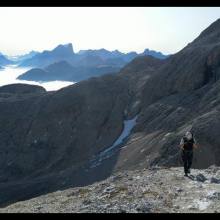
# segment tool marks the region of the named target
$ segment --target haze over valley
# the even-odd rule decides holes
[[[48,91],[56,90],[88,78],[110,73],[118,72],[124,65],[136,57],[150,55],[164,60],[167,56],[162,54],[162,53],[147,49],[143,53],[137,54],[136,52],[132,52],[125,54],[118,51],[109,51],[104,49],[79,51],[78,53],[74,53],[73,48],[71,43],[64,45],[59,45],[51,51],[46,50],[41,53],[40,52],[32,51],[28,54],[15,57],[6,56],[2,54],[0,58],[1,69],[0,70],[0,85],[5,85],[15,83],[23,83],[43,86]]]

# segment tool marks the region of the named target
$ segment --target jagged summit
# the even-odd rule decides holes
[[[52,50],[53,52],[62,53],[66,53],[73,54],[74,52],[72,43],[67,43],[69,44],[65,44],[63,45],[61,44],[57,46],[57,47]]]
[[[55,62],[63,60],[67,60],[72,59],[72,58],[75,54],[74,55],[73,47],[71,43],[63,45],[59,44],[57,47],[50,51],[49,50],[45,50],[41,53],[38,53],[28,58],[23,60],[19,65],[21,67],[31,66],[32,67],[39,67],[43,68]]]
[[[207,28],[203,31],[201,33],[198,38],[207,37],[207,36],[215,33],[219,33],[220,31],[220,18],[218,19],[214,22]]]
[[[219,43],[220,31],[220,19],[218,19],[203,31],[201,33],[195,40],[191,42],[188,46],[192,47],[195,46],[195,47],[200,46],[209,46],[214,45]]]
[[[151,50],[147,48],[148,49],[145,49],[143,53],[140,55],[148,55],[153,56],[160,59],[165,59],[169,56],[167,55],[165,55],[160,52],[153,50]]]

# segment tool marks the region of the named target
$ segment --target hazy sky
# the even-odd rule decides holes
[[[31,50],[41,51],[47,49],[49,50],[60,44],[72,42],[75,52],[81,49],[96,49],[105,48],[109,50],[113,50],[117,49],[123,52],[135,51],[140,52],[147,48],[158,50],[166,54],[174,53],[181,49],[199,35],[202,30],[203,30],[213,22],[220,17],[220,7],[196,7],[192,8],[188,7],[103,7],[43,7],[45,8],[37,7],[13,7],[15,8],[0,7],[0,52],[9,55],[23,54]]]

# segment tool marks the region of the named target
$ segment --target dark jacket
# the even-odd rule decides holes
[[[195,138],[194,137],[190,140],[189,140],[184,136],[181,140],[180,145],[184,145],[183,148],[183,150],[189,151],[193,150],[193,145],[196,144]]]

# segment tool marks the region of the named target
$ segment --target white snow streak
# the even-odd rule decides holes
[[[124,121],[124,128],[121,134],[113,144],[113,145],[108,148],[101,153],[100,155],[103,155],[110,151],[123,142],[124,139],[129,136],[131,131],[136,124],[136,121],[137,117],[136,115],[133,119],[127,120]]]
[[[101,164],[101,161],[109,157],[114,153],[114,149],[116,149],[116,147],[122,143],[123,143],[124,139],[128,137],[130,135],[131,131],[134,127],[136,125],[136,121],[138,116],[133,117],[135,118],[128,120],[126,120],[122,123],[124,123],[123,130],[122,132],[115,142],[109,147],[100,153],[96,158],[91,161],[92,165],[91,164],[90,168],[98,167],[97,166]]]

